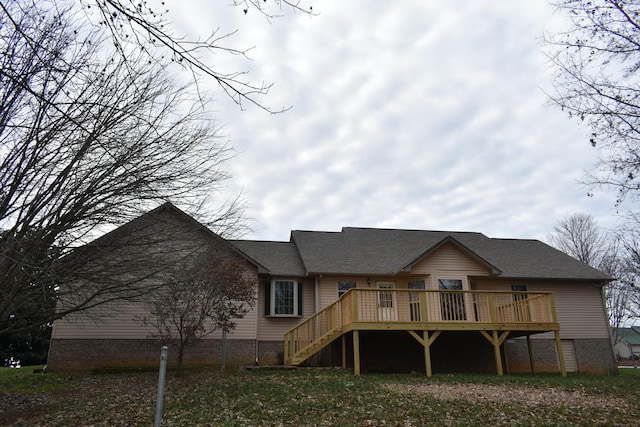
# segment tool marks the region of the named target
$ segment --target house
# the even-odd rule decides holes
[[[353,368],[356,374],[367,371],[472,372],[574,372],[617,373],[601,288],[612,278],[536,240],[490,238],[480,233],[345,227],[338,232],[292,231],[288,241],[223,240],[169,203],[131,222],[149,224],[143,233],[129,224],[109,234],[116,242],[119,235],[161,235],[180,229],[162,242],[163,247],[181,247],[185,244],[214,245],[220,252],[236,258],[256,280],[256,304],[229,335],[227,362],[239,365],[304,364],[336,365]],[[116,366],[156,365],[162,343],[152,337],[154,332],[135,320],[146,312],[143,302],[107,303],[87,315],[70,316],[54,323],[48,366],[50,370]],[[213,333],[188,350],[184,363],[211,364],[219,360],[220,334]]]
[[[640,326],[632,326],[627,328],[617,328],[614,332],[614,350],[618,360],[625,359],[631,359],[632,353],[636,358],[640,356]]]

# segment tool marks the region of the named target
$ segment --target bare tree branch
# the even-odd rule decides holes
[[[585,183],[591,186],[605,185],[618,191],[617,205],[621,205],[628,195],[635,199],[640,193],[640,80],[638,74],[640,67],[640,0],[561,0],[555,5],[571,19],[571,27],[566,31],[547,35],[545,39],[549,52],[550,63],[556,71],[554,91],[549,95],[552,102],[558,105],[572,117],[577,118],[591,129],[590,144],[600,150],[601,158],[594,170],[585,176]]]
[[[87,263],[90,251],[72,252],[99,232],[127,222],[149,208],[169,200],[194,209],[217,195],[230,176],[224,167],[233,154],[228,142],[217,130],[201,97],[191,86],[179,86],[166,74],[162,64],[147,60],[146,55],[127,53],[126,58],[116,51],[105,57],[104,39],[87,27],[80,27],[69,9],[46,9],[37,4],[0,3],[0,206],[0,335],[35,327],[70,313],[87,309],[112,300],[138,297],[149,290],[149,278],[166,267],[163,253],[155,253],[158,242],[150,237],[140,240],[139,233],[127,243],[140,263],[120,264],[120,254],[107,257],[100,269]],[[224,232],[227,226],[236,234],[246,225],[241,203],[231,204],[205,220]],[[51,309],[51,297],[59,302],[57,311]],[[152,269],[142,260],[159,260]],[[74,280],[78,287],[59,285]],[[124,248],[110,248],[116,254]]]
[[[206,58],[209,53],[222,52],[232,55],[239,55],[248,59],[247,53],[249,49],[239,50],[224,44],[236,31],[220,35],[215,29],[210,36],[202,40],[189,40],[176,35],[172,31],[168,16],[170,12],[166,7],[163,0],[160,5],[162,10],[153,9],[148,2],[133,2],[129,0],[81,0],[82,7],[89,19],[97,25],[105,29],[112,39],[115,46],[123,52],[131,50],[141,50],[154,60],[167,56],[190,71],[196,81],[200,75],[214,80],[228,97],[242,108],[246,102],[271,113],[284,112],[287,108],[274,110],[263,103],[261,97],[269,93],[272,83],[251,83],[247,78],[247,73],[242,71],[224,71]],[[302,1],[270,0],[234,0],[230,5],[242,8],[244,15],[254,10],[260,13],[270,22],[275,18],[282,16],[286,10],[311,16],[316,14],[311,6],[304,6]],[[97,11],[97,21],[94,15]]]

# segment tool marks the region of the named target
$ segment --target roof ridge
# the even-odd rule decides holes
[[[445,233],[466,234],[485,235],[481,232],[471,231],[441,230],[426,229],[408,228],[404,228],[372,227],[356,227],[346,226],[341,228],[343,231],[348,229],[361,230],[393,231],[419,232],[436,233]]]
[[[533,238],[510,238],[492,237],[488,237],[492,240],[511,241],[521,241],[519,242],[525,241],[534,242],[538,242],[546,244],[542,240]]]
[[[227,241],[232,242],[242,242],[263,243],[280,243],[289,244],[291,243],[290,239],[289,241],[279,240],[271,240],[251,239],[227,239]]]
[[[291,233],[297,232],[298,233],[314,233],[333,234],[340,234],[343,232],[341,231],[327,231],[309,230],[291,230]]]

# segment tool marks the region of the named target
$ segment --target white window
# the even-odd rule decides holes
[[[522,300],[527,298],[527,295],[519,292],[527,292],[527,289],[528,290],[526,285],[511,285],[511,290],[515,292],[514,296],[514,300],[517,301]]]
[[[353,288],[356,288],[356,282],[354,281],[339,281],[338,284],[338,298],[339,298],[345,293],[349,290]]]
[[[439,290],[452,291],[454,292],[444,292],[440,293],[441,307],[441,320],[460,321],[466,320],[466,315],[464,294],[459,292],[455,292],[463,289],[463,281],[459,279],[437,279]]]
[[[463,281],[459,279],[438,279],[438,288],[441,290],[462,290],[463,288]]]
[[[266,284],[265,293],[265,315],[269,316],[284,317],[293,317],[302,315],[302,284],[292,279],[276,279]]]

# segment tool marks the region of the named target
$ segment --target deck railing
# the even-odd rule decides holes
[[[416,329],[427,329],[431,326],[436,329],[446,323],[455,330],[457,323],[462,331],[469,324],[508,324],[514,327],[536,324],[557,323],[552,293],[537,292],[440,290],[387,289],[351,289],[333,303],[318,312],[285,334],[285,361],[290,361],[292,357],[307,352],[312,352],[340,335],[347,326],[355,324],[403,324],[410,329],[415,322]]]

